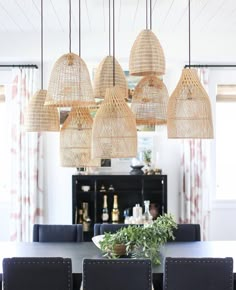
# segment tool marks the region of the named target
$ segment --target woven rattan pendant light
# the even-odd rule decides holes
[[[99,65],[96,71],[94,79],[94,94],[95,98],[103,98],[105,97],[106,89],[109,88],[113,87],[113,56],[109,55],[104,58]],[[115,82],[118,87],[119,85],[119,87],[124,98],[128,98],[128,87],[125,75],[120,65],[116,59],[115,62]]]
[[[168,138],[190,138],[209,139],[213,138],[213,128],[211,106],[210,100],[198,77],[196,69],[191,69],[190,39],[190,0],[189,0],[188,4],[189,10],[189,68],[184,68],[180,79],[173,93],[170,98],[168,103],[167,114],[167,120]]]
[[[53,106],[58,107],[70,107],[78,105],[83,106],[89,106],[95,104],[92,88],[91,82],[88,70],[86,65],[82,58],[76,54],[71,52],[71,0],[69,0],[69,53],[64,55],[59,58],[55,64],[51,73],[45,105]]]
[[[107,87],[108,88],[114,87],[113,86],[113,57],[111,54],[111,19],[110,14],[111,16],[110,0],[108,0],[109,6],[109,26],[108,24],[109,30],[109,55],[104,58],[100,63],[96,71],[94,78],[94,94],[95,98],[100,98],[104,99]],[[116,85],[120,88],[122,94],[126,99],[128,96],[128,87],[126,78],[123,69],[115,58],[115,81]],[[114,42],[113,45],[114,47]]]
[[[26,109],[25,118],[25,130],[29,132],[54,131],[59,131],[59,114],[57,108],[50,107],[44,106],[44,104],[46,97],[47,91],[43,89],[43,0],[41,0],[41,89],[36,92],[31,98],[29,102],[28,108]]]
[[[165,58],[163,50],[161,45],[157,37],[152,31],[152,1],[150,0],[150,27],[148,30],[148,0],[146,0],[146,29],[140,32],[133,45],[131,49],[129,61],[129,71],[131,75],[139,76],[156,75],[165,75]]]
[[[91,155],[92,133],[92,128],[93,120],[90,113],[89,109],[86,107],[75,106],[77,107],[72,107],[71,111],[68,117],[62,127],[60,133],[60,154],[61,166],[68,167],[78,167],[76,168],[85,167],[94,167],[100,166],[100,159],[96,159],[92,160]],[[79,28],[81,21],[81,10],[80,8],[81,0],[79,0]],[[79,53],[81,57],[81,41],[79,40]],[[80,40],[80,32],[79,34],[79,38]]]
[[[122,158],[135,157],[137,153],[137,134],[135,118],[132,112],[126,103],[119,87],[115,85],[115,14],[114,0],[113,1],[113,87],[106,89],[105,99],[96,113],[92,130],[92,158]]]
[[[124,100],[123,96],[120,91],[119,87],[113,87],[107,89],[105,98],[103,102],[97,112],[95,116],[92,132],[92,156],[95,158],[122,158],[135,157],[137,153],[137,134],[135,118],[132,112]]]
[[[93,120],[91,116],[88,108],[82,107],[73,107],[68,117],[64,123],[61,129],[60,134],[60,156],[61,166],[68,167],[75,167],[100,166],[100,159],[91,160],[91,152],[92,130]]]
[[[167,123],[167,105],[169,97],[167,89],[165,85],[162,80],[155,76],[147,76],[142,78],[135,88],[133,96],[132,95],[131,109],[135,116],[137,125],[161,125]]]

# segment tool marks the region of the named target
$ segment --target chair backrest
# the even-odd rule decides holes
[[[119,223],[121,224],[101,224],[100,229],[100,234],[104,234],[106,232],[114,233],[120,229],[126,227],[130,226],[128,225],[130,224],[125,224]]]
[[[101,234],[100,231],[101,223],[95,223],[94,226],[94,236],[100,235]]]
[[[94,236],[103,234],[107,232],[114,233],[121,228],[129,226],[127,225],[129,224],[124,224],[120,223],[116,224],[111,224],[105,223],[103,224],[99,223],[95,223],[94,226]]]
[[[33,242],[82,242],[83,240],[83,228],[81,224],[71,225],[54,225],[38,224],[34,224],[33,231]]]
[[[175,236],[175,242],[184,242],[195,241],[199,241],[201,240],[200,235],[200,225],[198,224],[178,224],[178,228],[173,231],[173,235]],[[129,225],[127,224],[100,224],[98,223],[94,225],[94,233],[95,237],[97,235],[104,234],[105,232],[109,232],[113,233],[120,229],[121,228],[126,227]]]
[[[186,242],[195,241],[199,241],[201,240],[200,233],[200,225],[198,224],[178,224],[178,228],[173,231],[174,237],[175,235],[175,242]]]
[[[119,290],[129,290],[133,289],[138,290],[151,290],[152,280],[152,269],[150,260],[142,259],[136,259],[138,260],[119,258],[121,259],[84,259],[83,264],[83,290],[102,290],[106,289]]]
[[[71,259],[67,258],[60,258],[44,257],[46,258],[32,257],[30,258],[28,257],[20,258],[7,258],[3,259],[3,289],[6,290],[72,290],[72,272]]]
[[[167,257],[165,261],[164,280],[164,290],[200,290],[233,290],[233,258],[173,258]]]

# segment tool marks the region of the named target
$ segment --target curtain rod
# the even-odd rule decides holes
[[[233,65],[227,64],[193,64],[189,65],[185,65],[184,68],[188,68],[192,67],[201,68],[206,67],[206,68],[210,67],[208,68],[213,67],[213,68],[216,67],[214,68],[221,67],[236,67],[236,64],[231,64]]]
[[[23,67],[21,68],[25,67],[29,67],[38,69],[38,66],[34,64],[3,64],[1,65],[0,63],[0,67],[21,67],[19,68]]]

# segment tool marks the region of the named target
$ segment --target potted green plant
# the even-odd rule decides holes
[[[115,233],[105,233],[104,237],[100,242],[101,251],[103,252],[103,255],[109,258],[118,258],[124,255],[129,256],[133,258],[150,258],[154,264],[160,264],[160,247],[166,243],[169,239],[174,239],[173,233],[173,229],[177,228],[177,225],[173,218],[173,216],[169,214],[165,214],[158,217],[152,224],[144,225],[131,225],[127,227],[122,228]]]

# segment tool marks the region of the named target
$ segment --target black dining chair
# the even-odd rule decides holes
[[[129,290],[133,289],[138,290],[151,290],[152,284],[152,270],[151,261],[147,259],[128,259],[123,258],[119,259],[83,259],[83,290],[102,290],[106,289],[119,290]]]
[[[128,225],[138,226],[136,225],[130,224],[126,224],[122,223],[114,224],[105,223],[103,224],[97,223],[95,224],[94,225],[94,236],[98,235],[102,235],[102,234],[110,232],[110,233],[114,233],[120,229],[126,227],[130,226]]]
[[[164,278],[164,283],[163,290],[201,290],[233,290],[233,258],[177,258],[167,257],[165,261]]]
[[[178,225],[177,229],[174,229],[173,234],[175,238],[174,242],[184,242],[199,241],[201,240],[200,225],[198,224],[178,224]]]
[[[7,258],[3,259],[3,289],[6,290],[72,290],[72,270],[71,259],[67,258],[39,257],[24,257],[20,258]]]
[[[201,241],[200,229],[200,225],[198,224],[178,224],[178,225],[177,229],[174,229],[173,234],[175,238],[176,239],[172,241],[179,242]],[[94,236],[98,235],[103,234],[106,232],[114,233],[121,228],[126,227],[129,225],[127,224],[122,224],[124,223],[116,224],[103,224],[97,223],[95,224],[94,225]]]
[[[33,242],[82,242],[83,240],[83,228],[81,224],[66,225],[42,224],[34,224],[33,229]]]
[[[100,229],[100,234],[103,234],[107,232],[114,233],[120,229],[126,227],[130,226],[128,225],[130,224],[117,223],[119,224],[107,224],[103,223],[105,224],[101,224]]]
[[[101,234],[100,231],[100,229],[101,223],[95,223],[94,226],[94,231],[93,235],[96,236]]]

